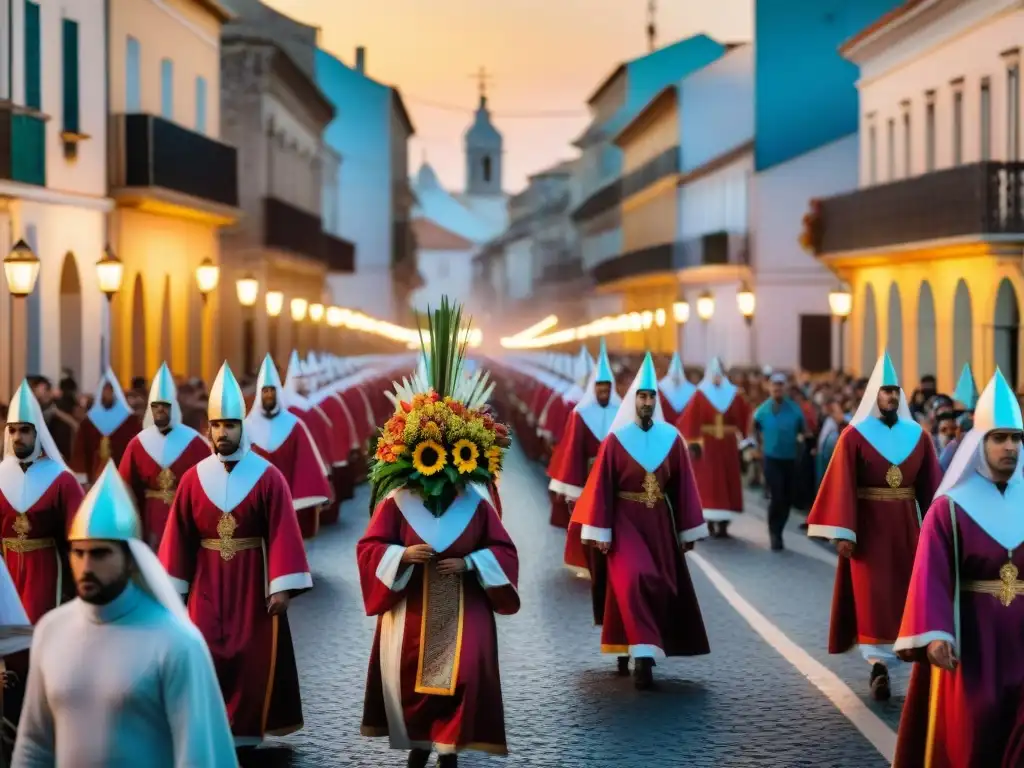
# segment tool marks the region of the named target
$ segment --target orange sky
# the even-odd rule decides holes
[[[280,11],[321,29],[321,46],[351,65],[356,45],[367,47],[367,74],[400,88],[418,134],[410,146],[410,166],[413,173],[425,155],[447,187],[457,190],[464,185],[462,134],[470,120],[479,93],[472,74],[484,65],[493,76],[488,93],[495,121],[505,140],[505,190],[520,191],[528,175],[575,154],[569,143],[588,123],[584,100],[620,61],[642,54],[645,50],[646,0],[311,0],[263,0]],[[658,42],[662,45],[701,31],[728,42],[752,38],[752,0],[660,0],[658,10]],[[563,113],[555,117],[522,117],[540,112]]]

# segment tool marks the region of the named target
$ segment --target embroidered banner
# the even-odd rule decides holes
[[[436,572],[436,563],[432,561],[425,567],[419,655],[415,692],[420,693],[447,696],[454,696],[458,675],[464,624],[463,583],[461,575],[441,575]]]

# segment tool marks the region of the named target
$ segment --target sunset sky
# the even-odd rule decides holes
[[[470,122],[479,95],[474,75],[482,65],[493,76],[487,90],[495,124],[505,137],[505,190],[516,193],[526,184],[526,177],[576,153],[569,143],[588,123],[585,99],[619,62],[645,53],[646,0],[358,0],[263,0],[276,9],[321,30],[321,46],[351,66],[357,45],[367,47],[367,74],[400,89],[418,134],[410,145],[410,170],[414,173],[425,156],[448,188],[459,191],[464,185],[462,134]],[[752,38],[752,0],[659,0],[657,12],[659,46],[702,31],[726,43]]]

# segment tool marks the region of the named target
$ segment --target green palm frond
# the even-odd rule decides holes
[[[462,305],[452,303],[445,295],[441,301],[440,308],[432,311],[428,306],[427,319],[429,339],[424,337],[421,325],[420,334],[421,347],[427,370],[427,379],[430,386],[440,397],[453,397],[461,377],[469,328],[471,320],[467,320],[465,328],[463,326]]]

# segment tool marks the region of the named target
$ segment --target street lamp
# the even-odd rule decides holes
[[[697,304],[697,312],[698,316],[702,321],[706,322],[710,320],[714,314],[715,308],[715,301],[712,295],[709,291],[705,291],[698,297]]]
[[[845,324],[852,310],[852,294],[847,283],[841,283],[830,292],[828,297],[831,314],[839,320],[839,371],[843,373],[845,348],[844,338]]]
[[[319,323],[324,318],[325,312],[325,308],[323,304],[319,303],[313,303],[308,308],[309,316],[312,322]]]
[[[336,306],[332,306],[326,309],[326,316],[328,327],[337,328],[342,326],[344,321],[344,316],[342,308]]]
[[[247,274],[236,281],[236,293],[240,304],[243,308],[244,317],[243,326],[243,367],[246,374],[251,376],[254,366],[255,325],[253,308],[258,300],[259,288],[259,282],[252,274]]]
[[[666,311],[662,308],[658,308],[654,314],[654,321],[656,326],[660,328],[665,326],[666,320]]]
[[[195,275],[198,289],[202,296],[205,302],[209,295],[216,289],[219,282],[220,268],[216,265],[208,258],[205,258],[196,269]]]
[[[306,299],[302,298],[293,298],[290,303],[291,316],[293,321],[297,323],[301,323],[305,319],[308,308],[308,303]]]
[[[745,281],[741,285],[737,295],[737,302],[739,311],[743,317],[748,327],[751,325],[754,317],[756,305],[756,299],[754,293]]]
[[[688,322],[690,317],[690,306],[688,302],[684,300],[673,303],[673,315],[674,319],[677,324],[684,324]]]
[[[124,266],[122,262],[114,253],[108,244],[101,258],[95,265],[98,285],[102,293],[106,296],[108,303],[108,323],[107,336],[112,337],[112,328],[113,322],[111,302],[114,296],[120,291],[123,281]],[[109,347],[106,338],[101,337],[101,362],[105,367],[109,366]]]
[[[267,313],[270,319],[270,341],[269,345],[271,356],[277,359],[277,348],[279,324],[279,317],[282,312],[284,303],[284,294],[280,291],[268,291],[265,295],[265,300]]]
[[[15,312],[14,306],[16,300],[23,299],[32,293],[36,284],[40,269],[40,261],[29,245],[23,240],[19,240],[4,260],[4,271],[11,299],[9,305],[9,394],[13,397],[15,385],[14,364],[15,359],[13,331]]]

